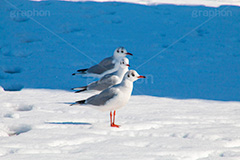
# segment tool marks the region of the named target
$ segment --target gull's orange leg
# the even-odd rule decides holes
[[[112,110],[110,113],[111,123],[111,127],[115,127],[119,128],[120,126],[121,125],[116,125],[115,123],[115,119],[116,111],[114,109],[113,116],[112,118]]]
[[[112,111],[110,111],[110,124],[111,126],[113,122],[112,121]]]

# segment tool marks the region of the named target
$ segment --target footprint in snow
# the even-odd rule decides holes
[[[25,124],[21,124],[17,125],[14,125],[10,127],[9,126],[9,131],[8,135],[10,136],[19,135],[23,133],[25,133],[31,130],[33,128],[29,125]]]
[[[9,47],[4,46],[0,48],[0,53],[4,56],[12,56],[11,51],[9,48]]]
[[[21,73],[22,71],[23,70],[19,67],[9,67],[11,66],[3,68],[3,70],[5,73],[12,74]]]
[[[5,107],[14,109],[16,111],[31,111],[33,109],[34,105],[26,104],[19,104],[5,103],[3,106]],[[11,117],[12,115],[12,113],[8,113],[3,117]]]
[[[239,152],[231,151],[226,151],[222,153],[218,156],[226,158],[228,157],[229,158],[233,157],[231,158],[236,157],[240,157],[240,153]]]
[[[200,36],[201,37],[210,33],[206,30],[202,29],[198,28],[200,29],[197,29],[196,31],[199,37]]]
[[[20,104],[22,105],[18,105],[16,108],[16,111],[31,111],[33,109],[33,105],[32,105]]]
[[[27,17],[15,16],[17,17],[13,17],[12,20],[16,22],[24,22],[29,20],[29,18]]]
[[[19,114],[9,113],[7,113],[2,116],[5,118],[13,118],[18,119],[20,117]]]
[[[82,28],[77,25],[72,25],[67,24],[63,25],[59,28],[62,30],[59,32],[64,33],[66,33],[64,34],[68,33],[83,32],[85,29]]]
[[[25,58],[26,58],[32,55],[33,53],[31,51],[23,50],[19,50],[21,51],[17,50],[13,52],[12,56],[16,57]],[[29,43],[31,43],[30,41]]]
[[[11,10],[10,13],[10,17],[13,21],[18,22],[25,22],[29,20],[30,19],[26,16],[25,15],[24,13],[26,13],[20,10]]]
[[[39,42],[43,40],[41,39],[32,37],[28,37],[23,39],[22,38],[21,43],[30,43]]]
[[[168,48],[170,46],[168,45],[162,45],[162,48]]]

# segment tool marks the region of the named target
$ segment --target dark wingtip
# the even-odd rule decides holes
[[[71,74],[73,75],[82,74],[86,74],[86,71],[89,69],[80,69],[76,71],[78,72],[76,73]]]
[[[82,100],[80,101],[75,102],[78,104],[84,104],[86,100]]]
[[[81,69],[77,70],[77,72],[84,72],[88,70],[89,69]]]
[[[87,90],[85,87],[84,89],[76,91],[75,92],[75,93],[79,93]]]

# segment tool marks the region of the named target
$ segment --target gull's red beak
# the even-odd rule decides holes
[[[147,78],[144,76],[139,76],[136,78]]]
[[[126,66],[130,67],[129,63],[128,65],[127,63]]]
[[[127,51],[126,55],[129,55],[133,56],[133,54],[132,54],[128,52]]]

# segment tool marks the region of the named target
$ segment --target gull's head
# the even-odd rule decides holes
[[[138,74],[135,70],[130,70],[127,72],[126,73],[124,77],[124,79],[125,79],[129,80],[133,82],[139,79],[140,78],[147,78],[144,76],[142,76]]]
[[[127,50],[123,47],[119,47],[115,49],[114,53],[114,57],[118,59],[119,58],[125,57],[127,55],[133,55],[131,53],[127,52]]]
[[[130,67],[129,63],[129,59],[125,57],[120,61],[120,67],[122,68],[126,68]]]

